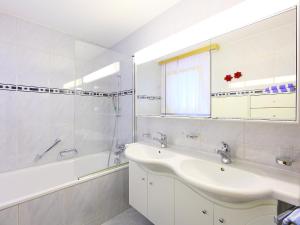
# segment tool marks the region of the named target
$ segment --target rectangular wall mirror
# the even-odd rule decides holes
[[[214,38],[210,40],[152,61],[137,65],[135,70],[136,102],[136,116],[154,116],[199,117],[213,119],[265,120],[270,121],[297,121],[297,9],[295,8],[250,25]]]

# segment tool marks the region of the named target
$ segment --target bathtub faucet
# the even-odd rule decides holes
[[[125,144],[121,144],[116,146],[117,149],[118,150],[113,153],[117,156],[123,153],[126,149],[126,148]]]
[[[44,157],[45,153],[46,154],[51,150],[58,144],[61,142],[61,139],[56,139],[54,143],[42,153],[41,154],[37,154],[34,160],[36,162],[40,160],[40,159]]]

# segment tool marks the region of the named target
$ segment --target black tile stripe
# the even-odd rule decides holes
[[[13,84],[4,84],[0,83],[0,90],[15,91],[17,90],[17,86]]]
[[[238,91],[224,92],[212,93],[211,95],[212,97],[225,96],[242,96],[249,95],[266,94],[273,94],[271,93],[267,93],[263,90],[265,89],[262,89],[258,90],[248,90]],[[287,93],[291,93],[289,92],[284,92]],[[281,93],[283,92],[279,92],[277,93]]]
[[[141,99],[154,100],[161,100],[161,96],[155,96],[141,95],[137,95],[137,99]]]
[[[115,92],[108,93],[106,92],[99,92],[84,90],[61,89],[57,88],[40,87],[34,86],[21,85],[9,84],[0,83],[0,91],[14,91],[25,92],[44,93],[53,94],[74,95],[86,96],[99,97],[110,97],[119,95],[120,96],[132,95],[133,91],[132,89]]]

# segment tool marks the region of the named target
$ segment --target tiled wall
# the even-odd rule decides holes
[[[44,196],[30,201],[25,202],[7,209],[0,211],[0,224],[3,225],[99,225],[129,208],[128,199],[128,169],[124,169],[68,188]]]
[[[4,14],[0,14],[0,136],[0,172],[57,161],[58,152],[66,149],[77,148],[80,155],[94,153],[111,149],[115,113],[113,109],[112,99],[106,96],[102,96],[102,92],[109,93],[119,90],[127,90],[132,88],[131,81],[126,78],[131,76],[131,58],[92,44],[81,41],[62,33]],[[97,81],[79,86],[77,91],[90,91],[83,96],[82,92],[74,92],[75,87],[69,87],[67,91],[61,91],[68,82],[73,81],[116,61],[121,61],[121,87],[118,89],[118,76],[114,75]],[[118,133],[123,143],[131,142],[131,130],[129,124],[131,120],[131,91],[120,98],[122,112],[119,121],[120,127]],[[58,138],[62,140],[57,147],[37,163],[33,161],[35,155],[42,152]],[[11,84],[8,88],[3,84]],[[38,90],[45,93],[37,93]]]
[[[220,142],[224,141],[230,145],[234,157],[284,169],[300,173],[300,126],[296,124],[268,123],[253,122],[223,121],[188,119],[156,118],[137,118],[137,133],[139,141],[144,141],[153,144],[157,143],[144,136],[143,138],[143,134],[150,133],[155,137],[157,130],[168,135],[168,143],[177,147],[186,148],[197,151],[203,151],[215,154],[215,149],[220,146]],[[296,160],[292,167],[278,166],[275,162],[275,156],[290,156]],[[195,135],[199,138],[193,139],[187,138],[187,135]]]

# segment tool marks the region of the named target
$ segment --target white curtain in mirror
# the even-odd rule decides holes
[[[166,105],[166,114],[188,115],[193,116],[201,116],[205,117],[210,115],[210,52],[206,52],[201,54],[191,56],[187,58],[182,59],[173,62],[167,63],[163,69],[165,75],[166,91],[165,89]]]

